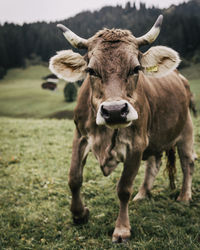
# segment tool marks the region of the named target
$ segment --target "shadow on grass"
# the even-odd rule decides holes
[[[69,120],[73,119],[74,113],[74,112],[69,110],[66,110],[62,111],[56,112],[46,117],[47,118],[64,119],[71,119]]]
[[[40,118],[52,118],[60,120],[61,119],[66,119],[73,120],[74,114],[74,112],[70,110],[65,110],[61,111],[55,112],[46,116]],[[5,113],[1,112],[0,113],[0,118],[2,115],[2,117],[19,118],[34,118],[34,116],[30,114],[26,113],[16,114],[10,115],[9,113],[9,115]]]

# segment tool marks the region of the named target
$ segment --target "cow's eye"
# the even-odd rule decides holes
[[[134,70],[134,74],[138,74],[141,69],[141,66],[139,65],[135,67]]]
[[[139,73],[139,70],[141,70],[141,66],[139,65],[137,66],[133,69],[130,70],[128,75],[131,76]]]
[[[99,77],[99,76],[92,68],[88,68],[87,67],[86,72],[90,74],[89,75],[97,77]]]

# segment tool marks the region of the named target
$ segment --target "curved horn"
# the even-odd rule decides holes
[[[83,49],[81,48],[86,48],[88,47],[87,45],[87,41],[89,41],[78,36],[69,29],[63,25],[61,24],[57,24],[57,26],[63,33],[63,34],[68,41],[73,47]]]
[[[160,32],[161,27],[163,19],[163,15],[159,15],[159,16],[156,21],[152,28],[151,28],[149,32],[148,32],[144,35],[138,38],[136,38],[139,46],[144,45],[150,44],[154,42],[159,34]]]

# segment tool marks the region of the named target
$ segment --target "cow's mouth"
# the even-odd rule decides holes
[[[131,125],[132,121],[138,119],[138,115],[137,112],[131,105],[128,101],[124,100],[119,100],[121,101],[117,101],[103,102],[98,109],[96,121],[97,125],[104,125],[110,128],[114,129],[119,128],[123,128],[127,127]]]
[[[129,127],[132,123],[132,121],[128,121],[130,122],[116,123],[105,123],[105,127],[106,125],[107,127],[112,129],[123,128]]]

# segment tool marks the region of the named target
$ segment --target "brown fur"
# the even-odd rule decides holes
[[[132,42],[136,40],[134,38],[129,30],[113,29],[109,30],[111,29],[106,29],[101,30],[98,32],[90,39],[93,44],[95,40],[99,40],[99,38],[103,39],[104,42],[117,42],[121,41],[126,42]]]

